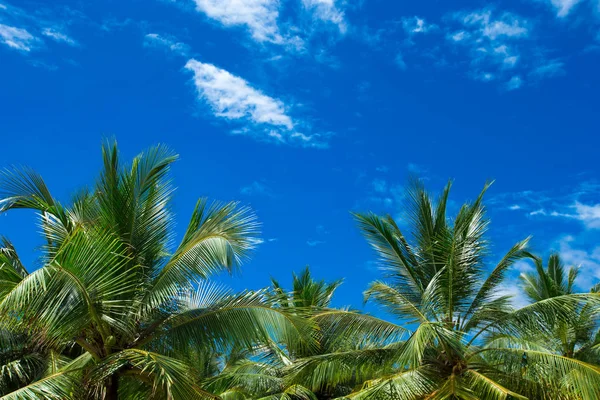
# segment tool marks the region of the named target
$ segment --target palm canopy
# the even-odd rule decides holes
[[[374,376],[345,397],[360,399],[477,399],[539,398],[540,394],[554,398],[595,398],[599,390],[600,370],[589,364],[577,362],[526,342],[527,333],[538,329],[541,321],[567,316],[576,308],[581,298],[568,295],[547,300],[516,310],[510,306],[510,297],[497,294],[505,273],[516,260],[531,256],[528,249],[528,238],[516,243],[489,272],[485,261],[490,254],[486,233],[488,225],[483,200],[488,184],[474,202],[462,205],[453,219],[447,217],[447,207],[450,188],[448,184],[436,203],[417,180],[407,192],[408,203],[406,229],[389,216],[383,217],[373,214],[355,214],[359,227],[377,254],[386,274],[384,279],[371,284],[365,294],[365,300],[375,302],[397,318],[417,326],[407,339],[376,347],[315,357],[311,364],[312,378],[340,382],[359,374]],[[304,367],[300,362],[297,366],[301,373]],[[351,361],[353,368],[344,368]]]
[[[555,353],[600,365],[600,331],[598,327],[597,309],[588,303],[577,308],[573,316],[568,322],[558,321],[549,330],[551,334],[535,336],[531,339],[546,343],[547,348],[553,348]],[[579,274],[579,267],[571,266],[567,270],[559,254],[554,253],[549,256],[545,269],[542,258],[534,257],[535,270],[531,272],[525,272],[521,274],[521,288],[531,301],[535,302],[575,293],[575,281]],[[598,293],[598,284],[589,290],[593,293]]]
[[[273,344],[259,347],[254,351],[229,360],[221,374],[209,380],[207,387],[226,398],[234,394],[244,399],[297,399],[332,398],[350,393],[354,387],[384,371],[376,366],[376,360],[372,359],[373,363],[362,371],[356,369],[355,357],[359,352],[376,354],[382,346],[399,340],[407,331],[402,327],[375,317],[344,308],[331,308],[331,300],[342,280],[330,282],[315,279],[307,267],[298,275],[292,274],[292,290],[285,290],[279,282],[272,280],[271,294],[274,307],[282,308],[295,315],[301,315],[315,325],[315,337],[319,346],[309,349],[299,349],[293,343]],[[329,365],[328,359],[337,359]],[[354,370],[353,374],[346,374],[350,370]]]
[[[219,351],[235,346],[251,348],[261,341],[287,341],[312,345],[310,324],[297,317],[269,307],[264,292],[233,293],[206,289],[205,280],[219,271],[232,271],[240,266],[257,244],[258,222],[251,210],[236,203],[210,203],[203,199],[198,201],[181,241],[173,248],[172,188],[169,171],[177,156],[163,146],[154,147],[134,158],[130,165],[122,165],[116,143],[107,143],[102,147],[103,169],[94,186],[77,193],[67,205],[55,200],[40,175],[29,169],[11,169],[0,172],[0,213],[21,207],[38,212],[45,243],[42,268],[27,274],[12,247],[5,242],[0,255],[0,307],[2,328],[12,332],[35,332],[36,345],[44,355],[43,365],[51,365],[50,354],[68,355],[58,367],[26,377],[29,384],[13,392],[4,391],[5,399],[46,398],[125,398],[148,397],[189,399],[213,396],[198,386],[200,377],[192,366],[206,350]]]
[[[549,256],[546,268],[544,268],[542,259],[534,256],[535,272],[523,272],[520,277],[522,284],[522,289],[531,301],[536,302],[550,298],[574,293],[574,289],[575,281],[579,274],[579,268],[574,266],[569,267],[568,271],[565,271],[565,266],[558,253],[554,253]]]
[[[342,279],[327,283],[325,280],[315,281],[308,266],[298,276],[293,272],[292,281],[292,291],[287,293],[276,279],[271,279],[272,287],[273,297],[278,305],[283,308],[293,308],[297,310],[315,308],[325,308],[329,307],[335,291],[342,283]]]

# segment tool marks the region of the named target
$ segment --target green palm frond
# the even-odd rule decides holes
[[[399,400],[413,400],[422,399],[435,390],[437,383],[427,370],[421,368],[412,370],[405,370],[389,376],[385,376],[365,382],[360,389],[349,394],[343,397],[343,399],[360,400],[392,399]]]
[[[87,352],[60,369],[56,372],[46,376],[21,388],[3,396],[0,399],[5,400],[36,400],[40,399],[59,400],[73,398],[80,394],[82,389],[79,383],[85,367],[90,364],[92,358]]]
[[[369,214],[354,214],[356,220],[361,230],[366,238],[378,255],[382,264],[392,279],[396,282],[398,287],[402,287],[407,297],[414,301],[420,298],[420,296],[424,289],[424,283],[423,272],[418,266],[419,264],[416,256],[403,235],[391,218],[384,218],[369,212]]]
[[[408,330],[401,326],[375,317],[367,314],[363,314],[346,310],[332,309],[318,312],[310,318],[317,323],[320,329],[323,346],[328,349],[349,347],[358,348],[365,346],[372,346],[375,344],[382,346],[399,341],[408,334]]]
[[[504,387],[494,380],[474,370],[471,369],[465,372],[465,376],[468,381],[468,384],[473,393],[477,394],[477,398],[495,400],[501,400],[514,399],[527,400],[527,397],[522,396]]]
[[[224,270],[231,271],[238,267],[254,248],[257,243],[256,237],[258,225],[254,214],[247,207],[239,207],[237,203],[220,204],[216,203],[209,205],[206,200],[200,200],[197,205],[182,241],[175,252],[166,263],[151,283],[147,294],[142,304],[157,307],[177,296],[181,288],[191,287],[192,283]]]
[[[294,344],[294,346],[311,348],[317,345],[314,338],[314,324],[305,319],[271,307],[265,300],[264,292],[250,292],[224,297],[212,304],[206,304],[203,299],[199,304],[194,303],[195,294],[192,290],[189,295],[179,303],[186,306],[159,325],[142,340],[140,344],[147,343],[154,345],[172,343],[168,345],[189,346],[211,344],[218,347],[231,344],[252,348],[257,343],[272,340],[283,343]]]
[[[152,395],[160,398],[177,400],[198,399],[217,399],[218,397],[202,389],[194,376],[190,366],[170,357],[151,352],[135,349],[127,349],[112,355],[92,369],[91,376],[95,382],[100,382],[113,376],[116,371],[124,369],[130,374],[137,377],[151,388]]]

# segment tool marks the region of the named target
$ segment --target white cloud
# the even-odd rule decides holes
[[[464,25],[473,27],[479,31],[484,36],[492,40],[502,37],[520,37],[528,35],[527,23],[523,18],[511,13],[505,12],[497,19],[492,18],[492,10],[483,10],[470,13],[459,13],[454,15],[461,20]]]
[[[518,277],[513,277],[511,278],[507,278],[496,288],[495,294],[497,297],[506,296],[511,296],[510,302],[515,309],[519,309],[531,303],[523,291],[520,286],[520,281]]]
[[[67,44],[71,46],[77,46],[78,44],[77,42],[66,34],[65,33],[53,28],[46,28],[42,31],[42,35],[46,36],[54,40],[54,41],[63,43]]]
[[[402,18],[402,24],[403,28],[407,34],[411,35],[419,33],[426,33],[433,30],[437,29],[437,25],[433,24],[429,24],[422,18],[416,16],[409,18]]]
[[[579,249],[574,247],[576,240],[573,236],[566,235],[558,241],[560,255],[563,261],[567,265],[571,265],[579,267],[580,271],[576,284],[583,290],[587,290],[600,279],[600,245],[590,250]]]
[[[521,87],[523,83],[522,77],[518,76],[513,76],[506,84],[505,86],[506,90],[510,91],[515,90]]]
[[[312,12],[314,16],[320,20],[333,23],[333,24],[337,25],[341,33],[347,33],[347,24],[345,20],[344,12],[339,9],[336,5],[336,0],[302,0],[304,7]]]
[[[562,18],[567,16],[570,12],[581,0],[549,0],[550,5],[556,10],[557,16]]]
[[[547,212],[543,209],[539,209],[529,212],[530,217],[531,216],[542,215],[547,215]]]
[[[218,21],[226,26],[246,26],[254,39],[260,42],[265,41],[279,43],[283,42],[277,23],[280,2],[277,0],[195,0],[197,10],[207,15],[208,17]]]
[[[38,39],[28,32],[27,30],[11,26],[0,24],[0,41],[6,45],[14,49],[25,52],[30,52],[35,45]]]
[[[73,23],[83,14],[72,12],[66,20],[62,14],[59,18],[53,10],[41,7],[34,12],[28,12],[15,6],[0,4],[0,42],[24,54],[32,52],[45,47],[45,38],[49,39],[58,43],[74,46],[80,45],[60,28]],[[31,65],[40,66],[54,69],[57,67],[39,59],[31,59]]]
[[[154,33],[149,34],[145,35],[144,46],[149,47],[159,47],[164,48],[178,55],[185,56],[189,54],[190,49],[188,45],[184,43],[176,41],[174,37],[169,36],[165,36]]]
[[[326,243],[325,241],[315,240],[308,240],[306,243],[307,245],[311,247],[315,247],[321,244],[325,244]]]
[[[459,31],[448,35],[448,38],[453,41],[455,42],[459,42],[467,39],[470,38],[470,34],[464,31]]]
[[[509,209],[514,211],[516,210],[520,210],[521,208],[521,206],[516,204],[511,206],[510,205]]]
[[[484,9],[471,12],[462,12],[451,14],[449,21],[460,24],[458,29],[451,30],[445,37],[451,43],[466,50],[471,62],[471,69],[469,76],[473,79],[486,82],[496,79],[508,79],[504,87],[508,90],[515,90],[522,86],[524,80],[513,71],[509,76],[507,71],[526,68],[529,62],[521,62],[522,55],[528,55],[524,50],[526,42],[530,35],[530,24],[526,19],[518,15],[506,12],[502,13],[492,11],[492,9]]]
[[[294,122],[287,112],[286,107],[282,101],[268,96],[253,87],[245,80],[211,64],[200,62],[191,58],[184,67],[194,73],[194,82],[200,98],[204,100],[211,108],[215,116],[232,121],[244,122],[245,126],[231,132],[238,134],[245,134],[260,140],[266,140],[283,144],[294,144],[306,147],[327,147],[326,143],[320,141],[320,135],[308,135],[297,131],[298,123]]]
[[[516,308],[520,308],[530,304],[530,300],[526,296],[521,287],[521,281],[519,277],[521,274],[534,271],[534,268],[531,263],[523,260],[519,260],[512,265],[507,272],[508,272],[503,282],[498,287],[496,291],[496,297],[505,296],[512,296],[511,301],[512,306]]]
[[[585,226],[590,229],[600,229],[600,204],[590,205],[583,204],[577,201],[574,206],[575,212],[576,212],[575,217],[576,218],[584,223]]]
[[[584,204],[578,201],[569,207],[574,212],[565,212],[553,211],[549,213],[542,209],[537,211],[531,212],[530,215],[539,215],[564,218],[581,221],[587,229],[600,229],[600,204],[590,205]]]

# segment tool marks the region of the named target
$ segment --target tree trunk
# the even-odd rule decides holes
[[[115,374],[110,377],[107,384],[105,400],[118,400],[118,398],[119,376]]]

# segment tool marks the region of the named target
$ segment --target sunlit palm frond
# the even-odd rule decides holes
[[[41,378],[19,389],[0,397],[3,400],[36,400],[40,399],[59,400],[75,398],[82,388],[79,383],[85,367],[90,364],[92,358],[90,354],[86,353],[64,366],[56,372]]]
[[[237,203],[217,204],[208,205],[207,200],[200,200],[197,205],[182,241],[177,249],[151,283],[148,293],[142,303],[144,306],[157,307],[177,296],[181,289],[191,287],[192,283],[224,270],[231,271],[238,267],[254,248],[257,243],[256,237],[258,225],[254,214],[249,208],[239,207]]]
[[[372,213],[367,214],[354,214],[356,220],[362,232],[379,257],[383,267],[394,281],[398,287],[403,287],[407,297],[414,301],[418,300],[424,289],[424,283],[423,272],[418,267],[418,262],[416,256],[406,240],[398,228],[392,220],[380,217]]]

